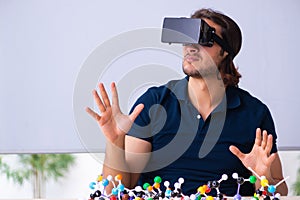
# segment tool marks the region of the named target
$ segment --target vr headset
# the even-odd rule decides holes
[[[211,47],[214,43],[214,42],[218,43],[221,47],[231,55],[233,55],[233,51],[231,47],[221,38],[216,34],[215,28],[210,27],[205,21],[198,18],[164,18],[163,25],[161,41],[164,43],[178,43],[186,45],[189,44],[199,44],[203,46]]]

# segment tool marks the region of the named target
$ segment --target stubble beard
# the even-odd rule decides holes
[[[191,53],[187,52],[184,56],[182,64],[182,68],[184,73],[189,76],[195,78],[202,78],[211,77],[211,76],[216,74],[216,71],[217,67],[216,67],[214,62],[208,59],[204,59],[203,55],[201,55],[198,53]],[[190,62],[185,58],[189,59],[187,58],[192,57],[196,59],[196,61],[194,62]]]
[[[195,78],[205,78],[215,76],[216,74],[217,69],[215,65],[210,64],[209,67],[204,68],[200,67],[198,68],[194,67],[193,69],[189,69],[193,67],[191,66],[185,67],[184,63],[184,61],[182,65],[183,71],[183,72],[188,76]],[[192,65],[191,63],[188,64]]]

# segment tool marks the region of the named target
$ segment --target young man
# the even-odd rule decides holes
[[[251,167],[259,176],[266,176],[270,184],[275,184],[283,178],[280,159],[277,152],[275,127],[270,113],[266,105],[245,91],[237,87],[241,76],[237,71],[234,65],[233,60],[241,48],[241,32],[237,24],[230,18],[218,12],[208,9],[200,9],[193,14],[191,18],[200,18],[208,28],[214,29],[213,34],[219,38],[208,45],[204,44],[184,44],[183,49],[183,71],[187,76],[181,80],[173,80],[160,87],[152,87],[139,98],[128,116],[121,113],[118,101],[117,91],[114,82],[111,86],[112,94],[112,105],[103,85],[99,83],[100,95],[93,90],[94,98],[102,114],[98,114],[87,107],[87,112],[95,118],[107,139],[105,162],[103,168],[103,176],[120,174],[124,175],[122,181],[128,189],[146,182],[152,183],[155,176],[159,176],[173,184],[181,177],[186,180],[182,188],[185,195],[195,193],[198,187],[210,181],[219,180],[223,174],[227,174],[230,178],[220,185],[220,191],[228,195],[235,195],[237,186],[236,180],[230,175],[237,172],[240,177],[248,178],[251,174],[247,167]],[[245,182],[241,187],[241,194],[251,196],[260,185],[258,180],[255,186]],[[284,182],[275,189],[282,195],[287,195],[287,187]]]

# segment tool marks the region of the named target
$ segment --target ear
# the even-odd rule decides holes
[[[222,48],[220,51],[220,55],[224,60],[226,56],[230,54],[228,52],[223,50]]]
[[[222,49],[221,48],[220,53],[221,63],[225,61],[227,58],[228,55],[229,57],[229,53],[225,51]]]
[[[223,57],[224,58],[230,54],[226,51],[225,50]]]

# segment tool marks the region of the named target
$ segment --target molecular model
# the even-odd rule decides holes
[[[209,196],[205,193],[208,193],[212,190],[210,189],[215,189],[217,192],[216,199],[223,199],[223,195],[224,196],[219,190],[220,184],[223,180],[227,180],[228,178],[229,177],[225,174],[224,173],[219,181],[209,181],[207,184],[207,185],[200,186],[197,190],[197,193],[193,195],[190,196],[190,200],[199,199],[199,197],[201,197],[200,199],[212,200],[215,199],[211,196]]]
[[[287,178],[283,179],[275,185],[269,185],[267,180],[265,176],[258,176],[250,167],[249,170],[254,174],[247,179],[239,177],[237,173],[233,173],[232,176],[236,180],[237,184],[237,190],[236,194],[232,197],[226,195],[221,193],[219,188],[222,182],[227,180],[228,176],[224,173],[219,180],[210,181],[206,184],[198,187],[195,193],[188,196],[182,193],[182,189],[181,188],[184,183],[184,179],[180,177],[174,185],[172,190],[169,181],[164,181],[163,183],[166,189],[163,192],[160,188],[162,181],[161,177],[157,176],[153,179],[153,184],[148,183],[144,183],[143,186],[137,186],[133,189],[129,189],[125,187],[122,183],[122,176],[120,175],[115,176],[114,179],[110,175],[105,178],[101,175],[98,176],[95,182],[91,182],[89,186],[93,191],[90,195],[89,200],[174,200],[223,200],[227,199],[240,200],[246,200],[246,198],[241,196],[239,193],[241,185],[247,181],[252,184],[256,184],[257,178],[260,180],[261,188],[257,190],[253,197],[251,197],[251,200],[279,200],[280,198],[279,193],[276,193],[276,187],[283,183]],[[110,183],[114,186],[110,193],[106,193],[106,188]],[[217,192],[215,197],[208,195],[213,189]]]
[[[260,176],[253,170],[249,167],[248,169],[257,177],[261,180],[260,181],[261,188],[257,190],[253,197],[252,196],[252,200],[257,200],[261,199],[266,200],[279,200],[280,198],[280,194],[278,193],[276,193],[276,187],[280,185],[282,183],[290,177],[287,177],[280,181],[275,185],[269,185],[269,183],[265,176]],[[271,195],[271,196],[268,195],[268,191]],[[267,192],[265,189],[267,186]]]
[[[250,183],[255,184],[256,180],[257,180],[255,176],[251,176],[247,179],[242,178],[244,177],[239,177],[237,173],[233,173],[232,176],[233,178],[237,180],[237,182],[238,186],[236,195],[232,198],[235,200],[241,200],[242,198],[242,197],[239,193],[241,185],[244,183],[246,182],[244,181],[249,181]]]

